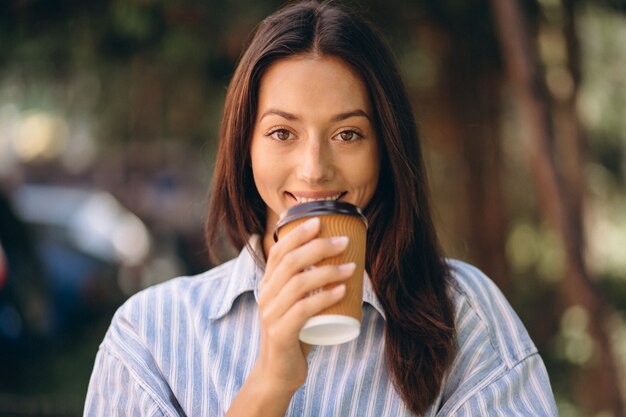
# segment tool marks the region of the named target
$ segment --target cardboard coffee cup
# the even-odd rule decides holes
[[[366,245],[367,220],[358,207],[346,202],[328,201],[315,201],[297,205],[289,209],[282,217],[275,229],[274,237],[276,241],[301,223],[313,217],[319,217],[321,226],[319,237],[348,236],[349,240],[348,246],[344,252],[335,257],[325,259],[314,266],[329,265],[338,265],[353,262],[357,265],[352,276],[346,283],[346,294],[338,303],[326,309],[308,320],[300,331],[299,338],[302,342],[314,345],[331,345],[343,343],[354,339],[359,336],[362,311],[362,298]],[[330,284],[323,289],[329,289],[339,284]]]

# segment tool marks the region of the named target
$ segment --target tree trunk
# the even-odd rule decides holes
[[[616,361],[607,326],[608,311],[591,280],[583,257],[584,243],[581,215],[582,206],[581,181],[570,175],[567,182],[561,175],[555,162],[553,128],[548,95],[539,66],[536,49],[527,32],[528,26],[517,0],[490,0],[498,29],[502,52],[511,83],[514,89],[522,123],[528,129],[530,161],[541,208],[555,226],[562,239],[566,254],[567,266],[562,288],[566,303],[582,305],[590,315],[589,331],[596,343],[595,356],[597,369],[584,377],[584,392],[591,401],[587,406],[594,412],[609,408],[615,417],[625,417],[625,413]]]
[[[422,103],[426,102],[430,113],[424,121],[429,145],[445,155],[444,188],[450,196],[448,206],[454,209],[448,216],[444,229],[449,229],[452,234],[463,241],[461,247],[453,248],[454,255],[468,260],[484,271],[506,293],[508,288],[508,267],[505,251],[507,219],[502,188],[502,146],[499,133],[500,122],[501,76],[497,68],[497,59],[490,55],[492,51],[479,50],[483,46],[473,40],[471,34],[461,31],[455,32],[447,28],[429,28],[423,23],[421,38],[439,63],[438,82],[434,89],[434,96],[419,99]]]

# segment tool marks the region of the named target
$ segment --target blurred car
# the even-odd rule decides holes
[[[44,326],[48,332],[58,334],[69,330],[81,321],[88,320],[91,313],[96,312],[101,306],[121,301],[118,278],[122,269],[138,269],[147,261],[150,251],[151,237],[144,223],[135,215],[123,206],[108,192],[98,190],[46,185],[34,185],[26,184],[19,187],[11,196],[11,204],[16,216],[12,223],[25,225],[20,232],[9,234],[14,237],[18,234],[30,242],[30,260],[23,262],[14,261],[7,255],[8,271],[6,275],[7,285],[17,288],[26,300],[37,299],[37,293],[42,293],[47,302],[37,304],[50,306],[39,310],[46,310]],[[19,289],[29,287],[26,275],[36,276],[42,290]],[[25,274],[11,265],[28,264],[32,272]],[[7,251],[4,241],[10,237],[6,232],[2,242]]]
[[[139,265],[146,260],[150,249],[150,236],[148,230],[139,218],[120,204],[110,193],[101,190],[81,189],[67,187],[43,185],[24,185],[17,190],[13,197],[14,207],[22,220],[32,225],[55,229],[65,241],[78,250],[104,262],[128,265]]]

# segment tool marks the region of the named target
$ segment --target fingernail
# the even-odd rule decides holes
[[[344,284],[342,284],[335,287],[331,290],[331,294],[334,296],[339,296],[344,294],[346,289],[346,285]]]
[[[312,230],[316,229],[319,225],[320,221],[318,217],[310,219],[303,223],[303,227],[308,230]]]
[[[356,267],[356,263],[352,262],[350,263],[342,264],[338,267],[340,274],[345,275],[351,275],[354,271]]]
[[[347,246],[349,239],[347,236],[342,236],[338,237],[332,237],[331,240],[331,244],[336,247],[339,248],[344,248]]]

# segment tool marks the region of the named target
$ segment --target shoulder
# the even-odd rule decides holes
[[[235,265],[234,259],[199,275],[187,277],[178,277],[147,288],[131,296],[116,312],[101,346],[120,357],[128,357],[129,352],[152,350],[172,338],[174,332],[184,330],[178,328],[189,323],[207,323],[221,309],[227,294],[231,291],[232,276]]]
[[[222,299],[222,295],[228,292],[235,263],[235,258],[203,273],[193,276],[177,277],[147,288],[133,295],[121,306],[116,314],[130,319],[139,315],[143,315],[159,310],[166,313],[179,304],[188,308],[203,306],[209,315]]]
[[[236,299],[243,294],[255,291],[261,272],[248,248],[243,248],[239,256],[204,273],[190,277],[178,277],[143,290],[129,298],[118,310],[114,316],[103,344],[113,347],[127,347],[140,350],[142,342],[146,350],[153,349],[160,350],[171,341],[183,334],[197,334],[198,338],[214,329],[215,321],[229,313]]]
[[[472,407],[473,401],[493,403],[485,393],[497,393],[496,397],[502,399],[534,397],[541,398],[542,409],[552,410],[554,401],[551,396],[547,374],[544,366],[535,346],[521,321],[502,293],[492,281],[477,268],[457,260],[448,260],[451,276],[449,289],[455,311],[455,321],[457,333],[457,350],[455,358],[445,378],[439,405],[440,411],[437,415],[452,415],[465,407]],[[538,386],[547,387],[544,394],[538,393],[533,389]],[[542,412],[538,414],[521,414],[524,415],[553,415],[551,410],[546,413]],[[512,407],[519,404],[508,404]],[[525,407],[526,401],[521,402]]]
[[[174,393],[177,388],[171,383],[177,381],[175,376],[179,373],[186,374],[189,370],[188,361],[195,356],[196,346],[192,343],[198,338],[203,338],[211,329],[211,321],[207,319],[230,288],[229,284],[233,275],[234,261],[230,261],[204,273],[193,277],[179,277],[145,289],[130,297],[116,312],[97,354],[90,384],[87,406],[92,414],[95,409],[106,409],[110,415],[118,415],[112,411],[119,405],[110,399],[119,393],[161,411],[163,415],[179,415],[180,407]]]
[[[451,282],[450,289],[455,309],[458,336],[460,345],[467,338],[481,334],[484,342],[488,342],[505,367],[511,368],[537,350],[520,319],[498,287],[483,273],[475,267],[457,260],[449,260],[448,264],[451,271]]]

